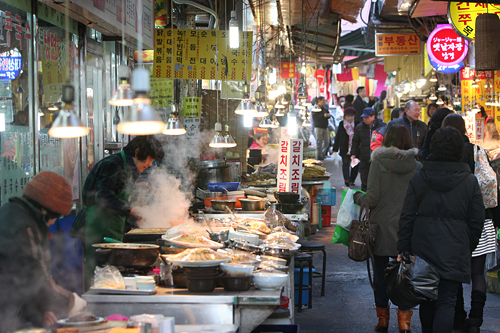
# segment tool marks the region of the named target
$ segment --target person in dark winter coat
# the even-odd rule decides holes
[[[398,236],[398,261],[408,260],[410,253],[420,257],[436,269],[439,275],[438,298],[436,302],[422,302],[419,311],[423,333],[431,332],[448,333],[452,332],[457,291],[461,283],[469,283],[471,275],[471,254],[478,244],[484,222],[484,207],[482,195],[476,177],[472,174],[468,165],[461,162],[464,151],[462,135],[456,128],[447,127],[437,130],[431,141],[432,161],[425,161],[421,170],[414,175],[409,184],[400,217]]]
[[[362,121],[362,116],[364,109],[368,107],[368,104],[363,99],[367,96],[366,93],[365,87],[358,87],[356,91],[357,95],[352,105],[355,108],[356,112],[355,121],[359,123],[363,122]]]
[[[319,108],[322,110],[318,112],[312,112],[312,116],[314,129],[314,133],[316,141],[316,159],[320,160],[324,160],[326,154],[327,154],[329,146],[329,132],[328,127],[329,123],[329,119],[331,115],[328,108],[325,104],[325,98],[322,96],[317,97],[315,102]]]
[[[483,312],[486,300],[486,294],[487,290],[486,286],[485,269],[486,257],[488,253],[495,253],[496,249],[496,234],[492,219],[491,209],[487,209],[484,214],[486,218],[479,243],[476,249],[472,252],[471,265],[471,279],[472,283],[471,304],[471,308],[468,321],[467,316],[464,306],[463,289],[461,284],[457,296],[457,300],[455,310],[454,329],[467,330],[467,333],[479,332],[483,321]],[[473,173],[475,166],[475,153],[487,155],[480,147],[470,143],[466,133],[466,127],[464,119],[459,114],[450,114],[442,122],[442,127],[453,127],[460,131],[464,140],[465,146],[465,153],[462,162],[467,163]]]
[[[72,315],[86,307],[86,302],[77,295],[56,285],[50,273],[49,228],[60,216],[69,214],[73,205],[73,198],[72,189],[68,182],[62,176],[50,171],[42,171],[24,186],[22,197],[12,197],[0,210],[0,332],[11,332],[25,328],[51,326],[57,323],[57,313],[63,318]]]
[[[413,141],[414,147],[420,149],[422,148],[424,139],[427,132],[427,125],[419,119],[420,117],[420,108],[417,102],[410,100],[405,105],[405,113],[402,118],[391,121],[395,124],[400,125],[404,125],[409,131]]]
[[[351,94],[347,94],[345,98],[345,102],[343,106],[344,108],[344,110],[349,107],[351,107],[353,106],[354,96]]]
[[[362,185],[361,187],[362,191],[366,191],[367,187],[369,169],[370,165],[371,148],[370,147],[373,131],[377,130],[387,125],[382,121],[375,117],[374,110],[368,107],[363,111],[363,122],[357,125],[355,129],[353,140],[351,160],[353,161],[357,158],[360,160],[359,169]]]
[[[388,126],[383,141],[383,145],[372,152],[370,169],[368,179],[367,193],[356,192],[353,197],[356,204],[360,205],[366,199],[370,209],[370,222],[378,225],[376,244],[373,253],[376,278],[376,288],[374,292],[377,316],[380,319],[374,331],[385,331],[389,325],[390,308],[389,301],[385,286],[385,276],[384,271],[390,257],[394,258],[398,255],[397,244],[397,234],[399,227],[399,219],[409,181],[414,174],[423,166],[415,160],[419,150],[414,148],[408,130],[402,125]],[[402,331],[410,329],[411,313],[410,308],[398,308],[399,329]]]
[[[421,156],[423,160],[428,159],[430,154],[430,145],[432,137],[436,131],[440,128],[443,121],[445,117],[454,112],[447,108],[441,108],[434,112],[429,122],[428,131],[424,139],[424,140],[421,152]]]
[[[357,124],[354,120],[355,115],[355,111],[353,107],[349,107],[344,110],[344,120],[340,122],[337,131],[333,148],[333,152],[339,152],[339,154],[342,158],[342,168],[344,180],[347,187],[354,185],[358,172],[359,165],[352,168],[350,167],[351,159],[350,159],[354,134],[354,130]]]

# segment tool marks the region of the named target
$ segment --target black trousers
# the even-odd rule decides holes
[[[345,155],[340,157],[342,157],[342,168],[344,180],[345,182],[354,183],[357,176],[358,175],[359,165],[358,165],[353,168],[350,167],[351,159],[351,155]]]
[[[454,321],[455,304],[457,296],[457,292],[461,284],[460,282],[451,280],[441,279],[438,288],[438,299],[434,302],[422,302],[420,305],[420,309],[419,314],[423,333],[452,333]]]
[[[367,188],[368,174],[369,174],[370,162],[369,160],[360,160],[359,166],[359,170],[361,181],[361,190],[366,192]]]

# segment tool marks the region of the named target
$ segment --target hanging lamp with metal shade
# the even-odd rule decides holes
[[[227,123],[225,126],[225,133],[224,137],[225,147],[228,148],[232,148],[237,146],[237,144],[233,138],[230,132],[230,127]]]
[[[134,94],[128,81],[128,67],[125,65],[119,65],[119,84],[108,103],[115,106],[129,106],[133,104]]]
[[[431,82],[437,82],[438,80],[435,72],[433,71],[430,79],[428,80]]]
[[[440,96],[439,98],[436,102],[437,105],[443,105],[444,103],[444,102],[441,98]]]
[[[64,85],[62,91],[62,100],[65,104],[63,109],[62,109],[49,130],[48,133],[51,137],[62,138],[74,138],[86,136],[89,132],[88,128],[83,124],[81,120],[74,111],[74,100],[75,90],[72,85]]]
[[[438,88],[438,91],[446,91],[447,89],[445,85],[444,86],[443,81]]]
[[[178,116],[177,106],[174,104],[172,104],[171,112],[169,118],[163,131],[163,134],[168,135],[182,135],[186,133],[186,131],[179,119]]]
[[[251,115],[254,117],[265,117],[269,115],[269,113],[267,109],[260,103],[256,105],[256,112],[253,114]]]
[[[429,99],[432,100],[437,100],[437,97],[434,92],[430,95]]]
[[[473,79],[473,81],[471,85],[472,88],[478,88],[479,86],[478,82],[479,80],[477,76],[474,76]]]
[[[272,128],[273,124],[269,116],[265,116],[267,117],[263,117],[259,125],[259,127],[264,128]]]
[[[322,111],[321,107],[317,104],[315,104],[313,108],[310,110],[313,112],[320,112]]]
[[[222,135],[222,125],[220,122],[216,122],[215,125],[215,132],[214,136],[209,144],[209,147],[216,148],[222,148],[226,147],[226,144],[223,136]]]

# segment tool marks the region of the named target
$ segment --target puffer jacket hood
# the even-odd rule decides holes
[[[470,167],[465,163],[457,163],[441,162],[425,161],[423,167],[420,173],[423,179],[429,187],[436,191],[442,192],[446,192],[451,190],[458,186],[471,172]]]
[[[410,172],[414,170],[417,166],[417,162],[415,158],[418,154],[418,149],[414,148],[407,150],[402,150],[395,147],[383,147],[378,148],[373,151],[371,157],[371,161],[376,160],[379,162],[390,171],[397,174],[405,174]]]

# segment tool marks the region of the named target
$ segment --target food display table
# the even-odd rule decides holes
[[[216,288],[212,293],[193,293],[184,288],[158,287],[156,293],[150,296],[136,295],[115,295],[99,294],[92,291],[86,293],[82,296],[87,302],[87,310],[99,316],[105,317],[114,314],[129,316],[145,313],[154,314],[161,314],[175,318],[176,325],[238,325],[240,333],[249,333],[279,307],[280,301],[280,290],[259,290],[253,289],[243,292],[227,292],[220,288]]]
[[[203,333],[207,332],[228,333],[234,333],[238,331],[238,325],[175,325],[175,333]],[[93,333],[107,333],[112,328],[124,328],[127,326],[127,322],[123,321],[106,321],[108,322],[98,325],[92,326],[80,327],[82,330],[91,329]]]

